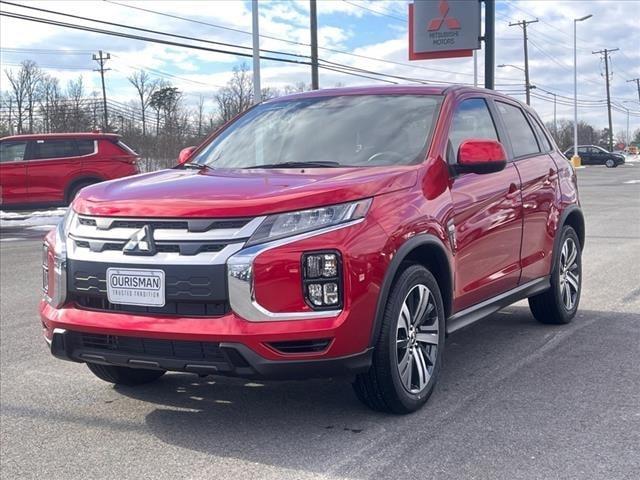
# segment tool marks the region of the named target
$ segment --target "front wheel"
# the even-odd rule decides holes
[[[437,281],[427,269],[420,265],[410,265],[400,274],[393,287],[386,306],[379,337],[374,351],[372,365],[368,371],[357,376],[353,385],[357,396],[361,401],[374,410],[405,414],[418,410],[428,399],[432,392],[441,368],[445,335],[443,302]]]
[[[89,370],[101,380],[118,385],[135,386],[152,382],[163,376],[166,372],[163,370],[140,369],[124,367],[103,365],[92,363],[87,363]]]
[[[563,226],[561,233],[560,250],[551,277],[551,289],[529,298],[529,306],[535,318],[542,323],[553,324],[565,324],[570,323],[577,311],[580,299],[582,278],[581,247],[578,237],[573,228],[569,226]]]
[[[607,168],[614,168],[618,165],[616,163],[613,159],[610,159],[606,160],[605,164]]]

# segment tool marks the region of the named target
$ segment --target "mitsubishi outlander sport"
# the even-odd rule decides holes
[[[373,409],[398,413],[414,412],[428,400],[441,370],[447,335],[517,301],[527,298],[534,317],[547,324],[566,324],[575,316],[581,293],[581,254],[586,236],[574,171],[534,112],[516,100],[492,91],[462,87],[397,86],[377,88],[347,88],[309,92],[271,100],[253,107],[217,131],[199,147],[184,151],[176,168],[96,184],[80,191],[62,223],[46,236],[42,261],[44,298],[39,308],[44,334],[54,357],[86,364],[97,377],[116,384],[135,385],[156,380],[168,371],[273,379],[351,376],[356,396]]]

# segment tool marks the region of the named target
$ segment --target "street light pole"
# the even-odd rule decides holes
[[[592,17],[592,13],[588,15],[574,20],[574,93],[574,147],[572,161],[574,165],[579,165],[580,159],[578,152],[578,134],[577,99],[577,23],[588,19]]]
[[[253,89],[254,103],[258,104],[261,100],[260,69],[260,59],[259,36],[259,31],[258,0],[252,0],[252,16],[253,64]]]

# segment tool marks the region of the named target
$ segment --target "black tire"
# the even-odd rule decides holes
[[[152,382],[158,379],[166,373],[164,370],[158,370],[142,369],[114,366],[110,366],[92,363],[87,363],[88,367],[94,375],[104,381],[118,385],[135,386]]]
[[[80,191],[81,189],[98,182],[92,181],[84,181],[72,186],[69,190],[67,194],[67,204],[71,204]]]
[[[411,264],[400,273],[393,286],[385,308],[380,334],[374,349],[372,365],[366,373],[358,374],[353,385],[357,398],[374,410],[399,414],[411,413],[422,407],[431,395],[438,378],[442,363],[445,335],[445,319],[443,303],[438,283],[432,274],[421,265]],[[401,330],[400,319],[401,309],[420,285],[425,286],[431,294],[427,299],[428,304],[422,316],[415,314],[415,318],[421,317],[425,322],[421,327],[419,319],[412,338],[415,346],[409,349],[410,341],[407,329],[406,347],[399,347],[397,336]],[[429,379],[419,391],[413,392],[403,385],[401,377],[398,358],[401,354],[398,348],[404,348],[403,356],[408,360],[406,364],[411,370],[408,383],[411,388],[414,373],[419,376],[421,382],[424,377],[418,374],[416,355],[421,357],[426,371],[428,363],[431,370]],[[437,339],[437,344],[417,343],[418,332]],[[430,333],[435,331],[437,324],[437,333],[428,334],[419,329],[428,329]],[[408,353],[414,348],[415,354]],[[416,312],[420,309],[417,303]]]
[[[605,164],[607,168],[613,168],[617,167],[617,163],[612,159],[607,159],[609,160],[606,160]]]
[[[549,324],[569,324],[577,313],[581,292],[582,271],[581,256],[581,246],[577,235],[573,228],[565,225],[560,232],[561,236],[553,270],[551,277],[551,286],[547,291],[529,298],[528,300],[531,311],[536,319],[542,323]],[[567,275],[563,272],[563,249],[567,242],[572,242],[576,249],[575,269],[570,269],[573,274],[577,274],[577,290],[574,297],[569,289],[569,294],[572,299],[572,306],[568,308],[564,294]]]

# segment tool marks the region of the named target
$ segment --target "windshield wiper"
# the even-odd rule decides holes
[[[193,162],[186,162],[180,165],[180,166],[185,169],[195,169],[197,170],[210,169],[211,167],[205,164],[201,164]]]
[[[268,164],[245,167],[245,169],[251,169],[274,168],[320,168],[325,167],[334,168],[343,166],[339,162],[329,161],[310,161],[308,162],[284,162]]]

